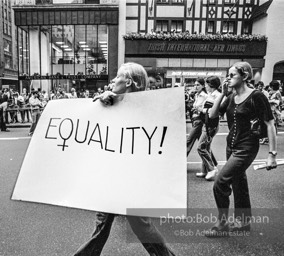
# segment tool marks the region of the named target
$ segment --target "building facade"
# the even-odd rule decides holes
[[[255,14],[264,3],[273,1],[247,0],[130,0],[126,4],[125,27],[125,60],[137,62],[146,67],[149,73],[154,73],[163,79],[164,87],[178,86],[183,85],[192,86],[198,76],[219,75],[222,79],[226,76],[228,68],[234,63],[241,60],[250,62],[253,67],[255,78],[259,79],[264,69],[267,44],[266,31],[257,31],[259,35],[253,36]]]
[[[13,7],[15,14],[15,25],[17,26],[18,42],[20,91],[23,87],[28,86],[28,91],[32,88],[39,88],[48,91],[60,88],[68,92],[74,87],[79,91],[87,89],[92,92],[96,91],[98,87],[102,87],[108,83],[109,77],[113,77],[116,73],[117,69],[118,35],[118,5],[113,1],[104,1],[105,4],[99,4],[99,1],[62,1],[50,0],[46,1],[18,0]]]
[[[265,65],[263,69],[261,79],[265,84],[269,84],[270,80],[277,80],[281,81],[282,86],[284,82],[284,51],[283,47],[284,43],[284,33],[283,29],[284,23],[283,15],[284,11],[284,1],[280,0],[274,0],[272,1],[268,1],[264,3],[254,17],[253,33],[261,33],[265,34],[268,38],[267,47],[267,52],[265,58]]]
[[[0,88],[17,88],[18,82],[18,65],[17,67],[18,60],[17,49],[16,40],[17,42],[16,33],[16,28],[14,24],[14,15],[12,7],[13,2],[8,0],[0,0],[0,6],[1,10],[0,21],[1,26],[0,27]]]

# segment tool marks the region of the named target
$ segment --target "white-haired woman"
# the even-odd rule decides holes
[[[148,83],[148,77],[144,68],[140,65],[136,63],[124,63],[119,69],[116,77],[112,81],[113,86],[112,91],[107,91],[100,95],[95,97],[94,100],[100,99],[105,105],[112,105],[114,99],[118,94],[122,94],[141,91],[144,91]],[[126,216],[133,231],[140,241],[150,256],[173,256],[175,255],[166,245],[162,236],[152,223],[150,218],[146,217]],[[110,213],[96,212],[96,225],[95,230],[90,240],[80,247],[74,256],[96,256],[100,255],[106,242],[107,242],[115,215]]]

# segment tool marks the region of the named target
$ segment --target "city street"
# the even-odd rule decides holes
[[[71,256],[81,244],[89,238],[92,233],[94,225],[94,212],[42,204],[20,201],[15,201],[10,199],[28,146],[31,139],[28,135],[29,127],[20,128],[12,127],[8,133],[0,132],[0,143],[1,147],[0,164],[0,256]],[[280,165],[276,170],[268,171],[264,169],[254,170],[252,165],[247,172],[249,183],[253,214],[260,217],[267,216],[267,219],[261,219],[252,225],[251,235],[247,237],[243,236],[209,239],[195,232],[212,227],[205,218],[200,221],[183,224],[168,223],[160,226],[158,220],[155,221],[157,227],[161,232],[175,253],[180,256],[191,256],[202,255],[207,256],[222,255],[226,256],[263,255],[284,255],[284,223],[283,219],[284,211],[284,165]],[[212,191],[213,182],[209,182],[204,179],[197,178],[195,174],[200,168],[200,159],[197,153],[196,144],[188,158],[187,170],[188,184],[188,215],[192,217],[199,213],[207,218],[211,212],[216,215],[216,207]],[[128,229],[126,220],[124,216],[118,216],[114,222],[110,237],[101,255],[108,256],[143,256],[148,254],[136,238],[126,236]],[[220,170],[225,161],[225,139],[227,131],[226,123],[221,123],[219,131],[213,142],[213,151],[219,163]],[[278,132],[278,160],[284,160],[284,126]],[[254,164],[258,165],[265,162],[268,151],[268,144],[260,145],[260,150]],[[51,161],[46,154],[46,162]],[[231,198],[231,208],[233,205],[233,198]],[[36,166],[39,170],[42,166]]]

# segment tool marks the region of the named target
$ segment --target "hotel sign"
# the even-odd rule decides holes
[[[155,55],[168,56],[178,55],[189,56],[203,55],[210,56],[225,56],[262,57],[266,55],[266,41],[250,41],[246,42],[230,41],[192,41],[184,40],[174,41],[152,40],[126,40],[125,53],[127,57],[134,56],[151,56]]]

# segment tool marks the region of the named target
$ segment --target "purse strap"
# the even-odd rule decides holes
[[[253,97],[253,95],[256,91],[255,89],[252,93],[251,98],[251,105],[253,110],[254,118],[252,119],[258,118],[257,115],[255,104]]]

